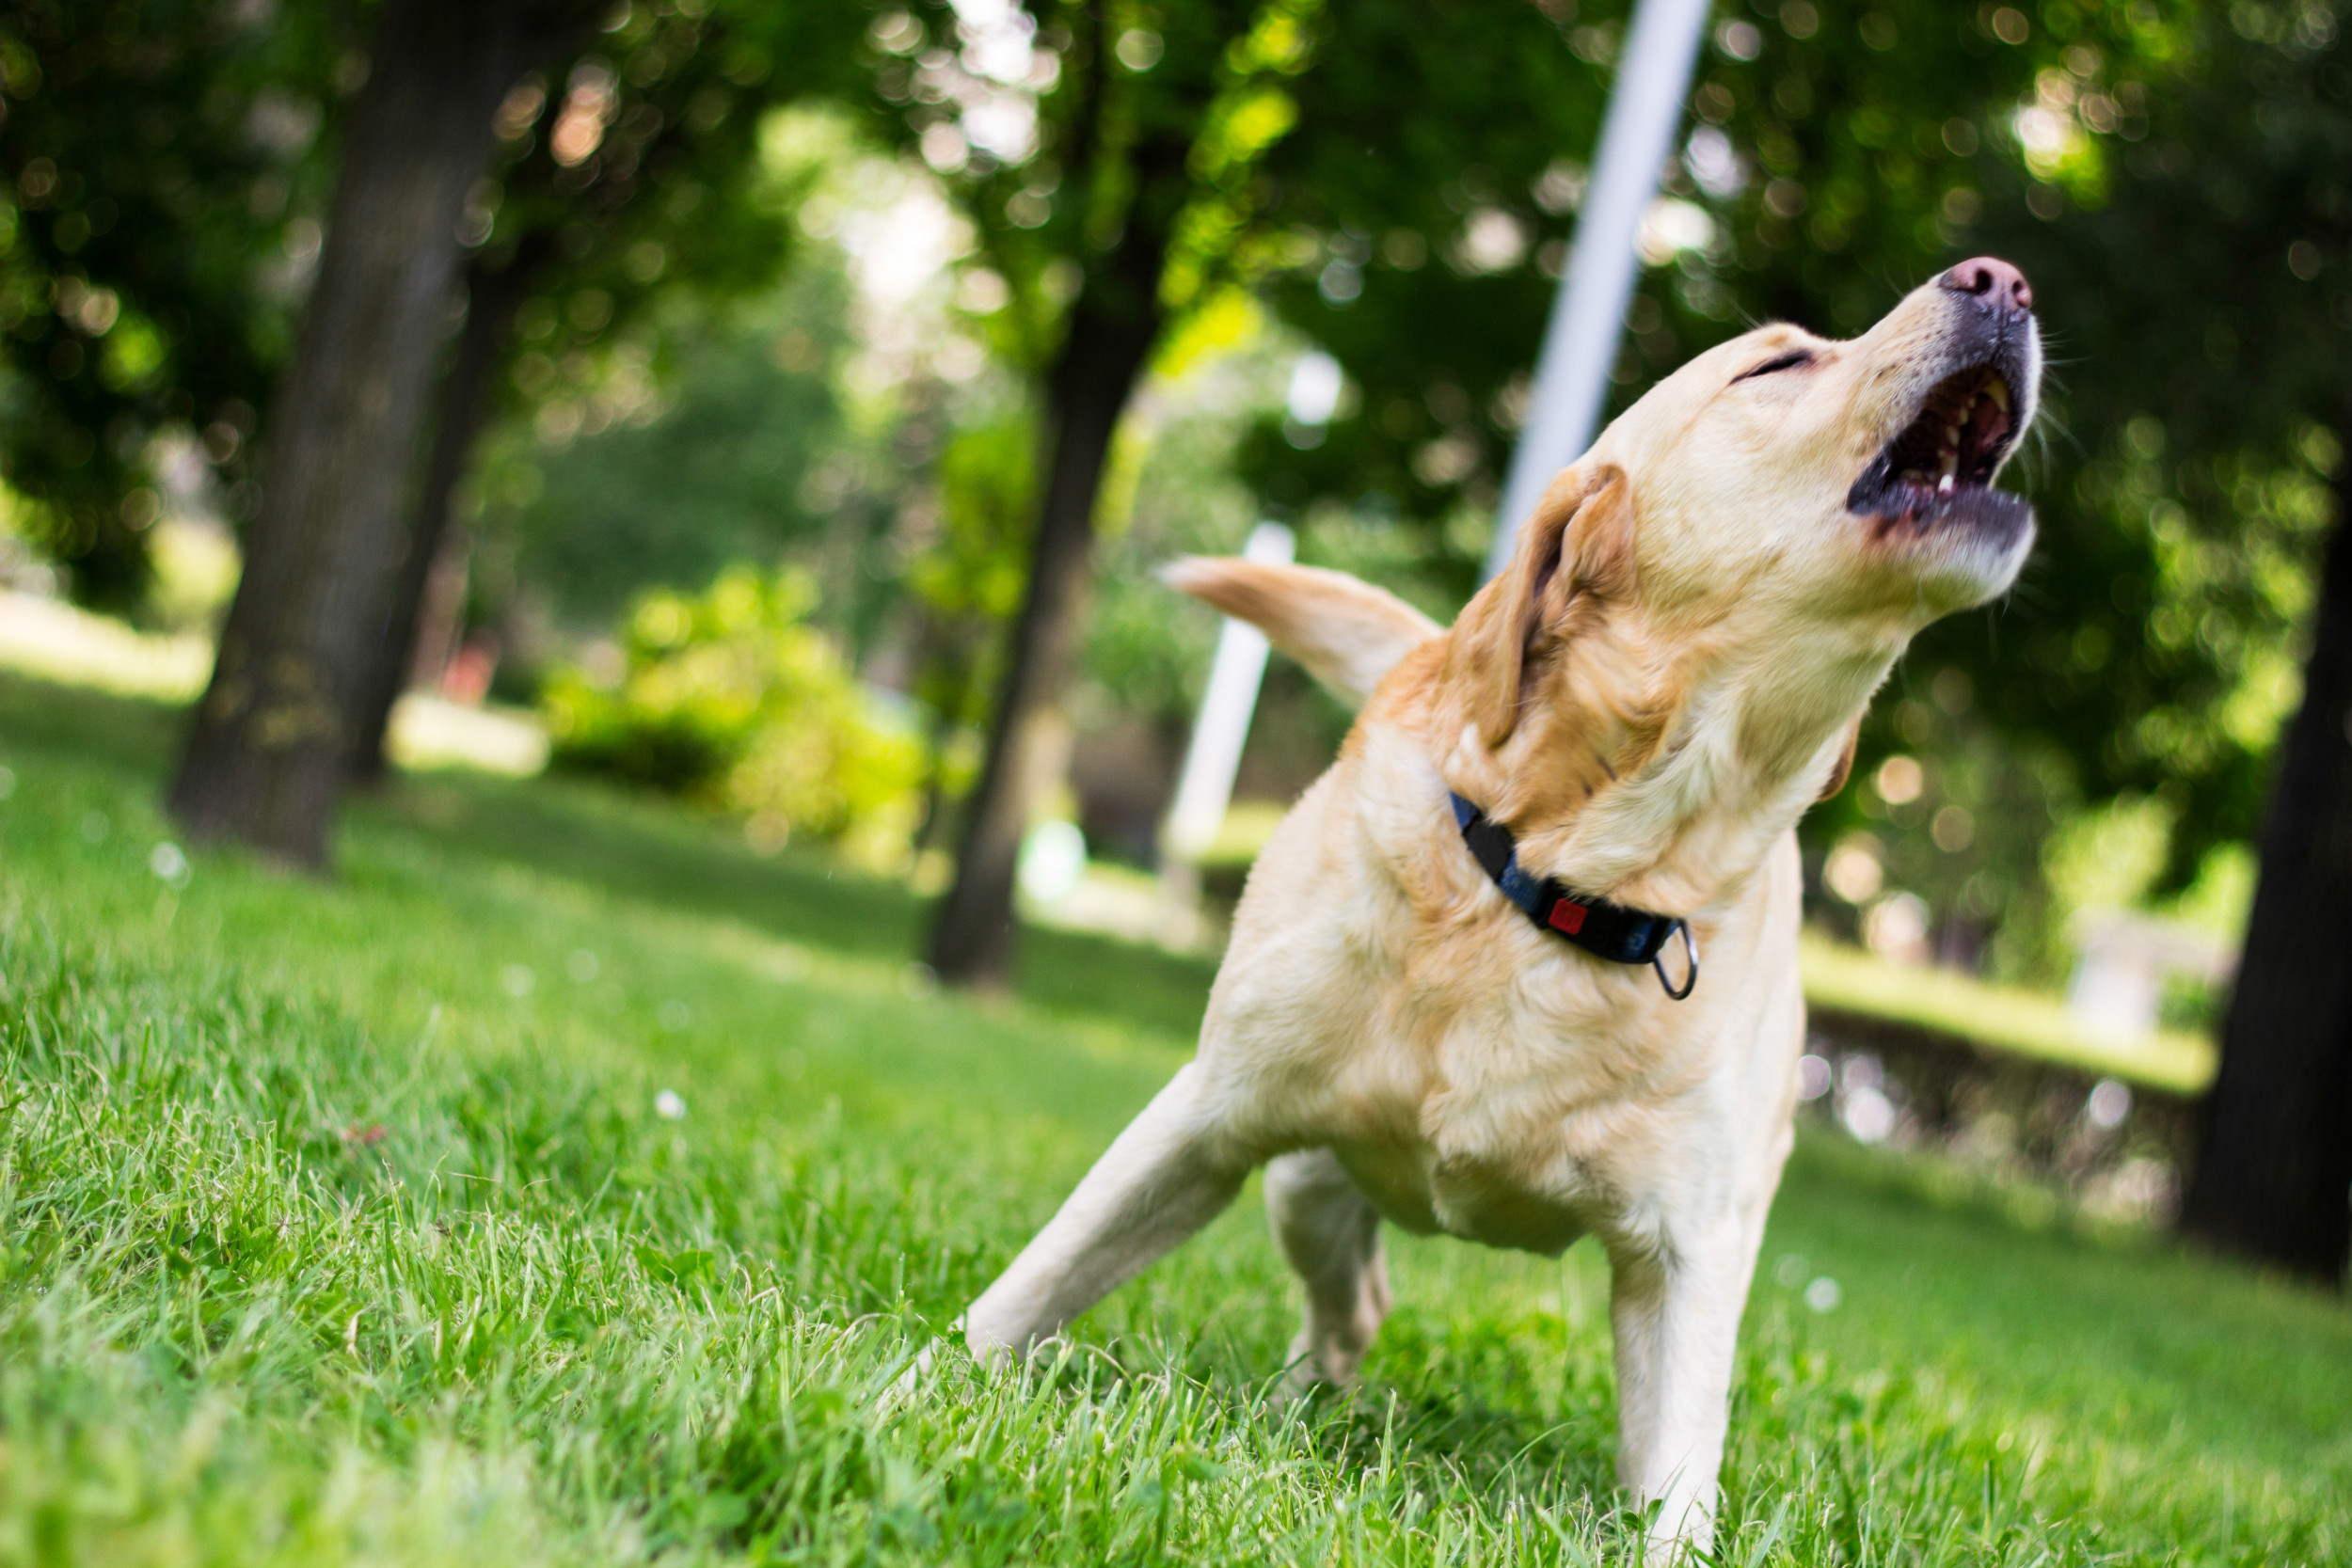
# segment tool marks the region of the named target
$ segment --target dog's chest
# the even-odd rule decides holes
[[[1511,1012],[1490,1007],[1465,1007],[1450,1017],[1391,1021],[1399,1035],[1381,1054],[1405,1070],[1389,1077],[1375,1113],[1363,1118],[1340,1151],[1351,1173],[1390,1220],[1408,1228],[1446,1233],[1499,1246],[1555,1254],[1584,1234],[1618,1235],[1643,1206],[1661,1158],[1664,1098],[1679,1087],[1661,1076],[1660,1044],[1619,1021],[1548,1010]]]

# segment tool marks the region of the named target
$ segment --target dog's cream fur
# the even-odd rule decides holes
[[[1801,878],[1792,825],[1843,774],[1861,711],[1910,639],[1934,618],[1992,597],[2014,578],[2031,530],[1907,529],[1848,512],[1849,488],[1953,365],[1965,299],[1931,283],[1849,343],[1770,325],[1700,356],[1645,396],[1553,484],[1504,572],[1444,631],[1379,591],[1337,574],[1229,561],[1181,562],[1178,586],[1258,625],[1337,688],[1370,697],[1337,762],[1284,818],[1252,872],[1192,1061],[1122,1133],[1053,1220],[966,1313],[975,1351],[1025,1353],[1224,1208],[1260,1164],[1275,1233],[1307,1286],[1298,1369],[1345,1386],[1389,1307],[1378,1222],[1549,1254],[1593,1234],[1612,1259],[1622,1481],[1660,1510],[1661,1536],[1705,1542],[1711,1525],[1738,1323],[1790,1134],[1804,1016],[1796,961]],[[1513,830],[1529,870],[1639,909],[1687,916],[1705,961],[1694,995],[1672,1002],[1650,969],[1610,964],[1531,927],[1468,853],[1448,808],[1449,786]],[[2029,421],[2039,358],[2027,323],[2015,426]],[[1813,362],[1774,375],[1741,373],[1800,347]]]

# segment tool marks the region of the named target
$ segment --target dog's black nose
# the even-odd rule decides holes
[[[1991,309],[2026,311],[2032,309],[2032,290],[2019,268],[2008,261],[1993,257],[1977,257],[1955,265],[1939,279],[1940,288],[1975,298]]]

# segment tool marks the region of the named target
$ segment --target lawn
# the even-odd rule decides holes
[[[1057,1368],[992,1380],[952,1353],[903,1401],[893,1383],[1187,1052],[1208,971],[1185,960],[1059,933],[1030,941],[1020,998],[988,1004],[935,993],[906,959],[919,913],[902,893],[795,854],[759,861],[710,824],[564,782],[419,776],[352,812],[335,881],[302,881],[222,853],[175,860],[153,803],[176,720],[159,707],[0,682],[0,1563],[601,1562],[1601,1561],[1636,1553],[1613,1491],[1605,1269],[1587,1246],[1556,1262],[1402,1240],[1391,1256],[1399,1303],[1356,1398],[1269,1403],[1295,1307],[1251,1201],[1086,1319]],[[1727,1563],[2339,1562],[2352,1558],[2352,1313],[2340,1302],[2189,1257],[2156,1240],[2018,1218],[2017,1207],[1898,1159],[1822,1139],[1803,1145],[1777,1210],[1745,1329],[1719,1559]]]

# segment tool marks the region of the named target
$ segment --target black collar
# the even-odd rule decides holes
[[[1573,891],[1553,879],[1534,879],[1518,863],[1514,836],[1459,794],[1449,795],[1463,837],[1471,853],[1506,897],[1539,927],[1609,961],[1630,965],[1647,964],[1655,969],[1667,996],[1678,1001],[1690,996],[1698,975],[1698,950],[1685,920],[1630,909]],[[1660,955],[1672,936],[1681,934],[1689,959],[1688,974],[1678,989],[1669,977]]]

